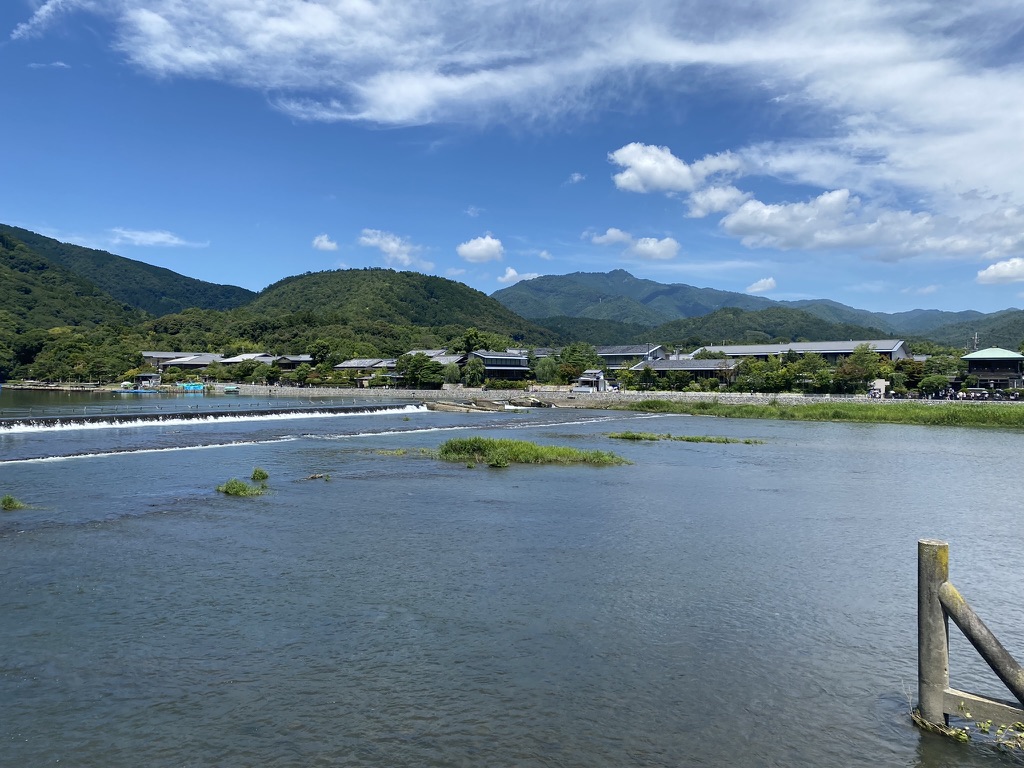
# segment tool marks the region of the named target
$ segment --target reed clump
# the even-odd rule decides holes
[[[230,496],[245,497],[250,497],[262,495],[267,488],[263,485],[252,485],[242,480],[236,478],[232,478],[215,489],[219,492]]]
[[[269,473],[265,470],[259,467],[255,467],[251,475],[250,479],[254,482],[266,482],[269,478]]]
[[[651,413],[668,413],[727,417],[809,421],[820,421],[948,426],[1024,428],[1024,407],[1014,403],[966,403],[950,402],[930,403],[906,401],[878,403],[850,402],[791,404],[775,402],[763,404],[730,404],[717,401],[670,401],[653,399],[622,405],[621,409]]]
[[[14,496],[8,494],[0,497],[0,508],[4,511],[13,511],[27,508],[27,505],[22,502]]]
[[[543,446],[526,441],[473,437],[448,440],[438,448],[438,457],[444,460],[463,463],[467,465],[484,464],[490,467],[507,467],[513,464],[586,464],[598,466],[620,465],[631,463],[610,452],[595,450],[581,450],[569,447]]]

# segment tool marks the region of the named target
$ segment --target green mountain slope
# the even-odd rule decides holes
[[[976,333],[980,348],[995,346],[1015,351],[1024,341],[1024,311],[1016,309],[1009,309],[999,312],[981,316],[964,322],[954,322],[930,330],[927,334],[928,338],[942,344],[964,348],[971,348]]]
[[[398,272],[388,269],[371,268],[311,273],[287,278],[267,287],[247,309],[255,313],[310,312],[334,324],[360,326],[372,323],[385,323],[398,326],[444,327],[475,327],[480,330],[507,335],[516,340],[545,343],[557,338],[554,333],[524,319],[485,294],[458,282],[413,272]]]
[[[215,284],[187,277],[167,269],[146,264],[102,251],[65,243],[19,228],[0,224],[0,232],[20,241],[38,254],[69,271],[87,279],[119,301],[158,316],[178,312],[191,307],[210,309],[229,309],[243,305],[255,298],[255,293],[239,287]]]
[[[635,277],[623,269],[606,273],[574,273],[567,275],[541,277],[521,282],[491,294],[495,299],[524,317],[535,318],[562,316],[613,320],[647,326],[654,326],[676,318],[699,316],[725,306],[733,306],[753,310],[772,306],[775,302],[765,298],[707,288],[698,288],[683,284],[664,284]]]
[[[891,313],[873,312],[857,309],[834,301],[818,299],[780,302],[780,304],[807,312],[830,322],[841,323],[852,323],[857,325],[875,327],[900,336],[929,335],[935,329],[948,324],[973,322],[985,317],[983,313],[975,311],[950,312],[938,310],[929,310],[917,309],[903,312]]]
[[[676,320],[651,330],[633,340],[638,343],[652,339],[681,348],[685,352],[706,344],[754,344],[803,340],[818,341],[841,339],[869,339],[886,338],[886,334],[879,329],[843,323],[830,323],[804,311],[782,307],[751,311],[728,307],[701,317]]]
[[[536,323],[558,334],[560,343],[566,344],[578,341],[585,342],[596,346],[632,344],[638,336],[644,335],[647,331],[647,326],[623,323],[617,321],[586,318],[563,317],[539,318]]]
[[[141,323],[145,318],[145,313],[119,302],[87,280],[52,263],[34,252],[18,240],[0,233],[0,311],[6,319],[5,326],[10,327],[12,323],[18,331],[68,326],[129,325]]]

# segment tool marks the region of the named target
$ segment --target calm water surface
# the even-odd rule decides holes
[[[1010,431],[770,422],[556,410],[479,415],[441,414],[411,408],[390,413],[338,416],[274,416],[195,423],[0,430],[0,489],[32,505],[0,516],[0,764],[15,766],[330,766],[972,766],[1009,764],[1008,758],[918,733],[906,716],[916,685],[916,539],[935,536],[951,541],[953,579],[1008,648],[1024,656],[1022,532],[1017,478],[1022,435]],[[516,467],[496,470],[441,463],[418,452],[470,433],[617,451],[635,463],[615,468]],[[1007,696],[953,629],[952,678],[959,686]],[[631,430],[760,438],[765,444],[623,443],[606,435]],[[212,489],[231,477],[247,478],[255,465],[270,472],[269,494],[253,499],[226,498]]]

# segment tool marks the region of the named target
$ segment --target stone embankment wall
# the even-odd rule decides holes
[[[241,394],[262,397],[272,396],[305,398],[324,397],[391,400],[437,401],[466,401],[474,399],[505,400],[529,396],[561,407],[603,408],[651,399],[687,402],[716,401],[723,403],[764,405],[773,402],[790,405],[837,402],[902,403],[906,400],[877,400],[864,395],[805,396],[798,394],[767,394],[651,391],[647,392],[629,391],[594,393],[573,393],[548,387],[533,391],[468,388],[458,388],[439,390],[373,389],[350,389],[305,387],[301,388],[276,386],[239,385]],[[921,400],[916,402],[938,405],[948,402],[944,400]]]

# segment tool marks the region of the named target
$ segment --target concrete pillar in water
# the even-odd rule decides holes
[[[919,680],[919,713],[925,721],[938,725],[948,725],[948,720],[944,712],[944,694],[949,685],[948,652],[948,619],[939,598],[940,587],[948,581],[949,565],[949,546],[947,542],[922,538],[918,543],[918,658]]]

